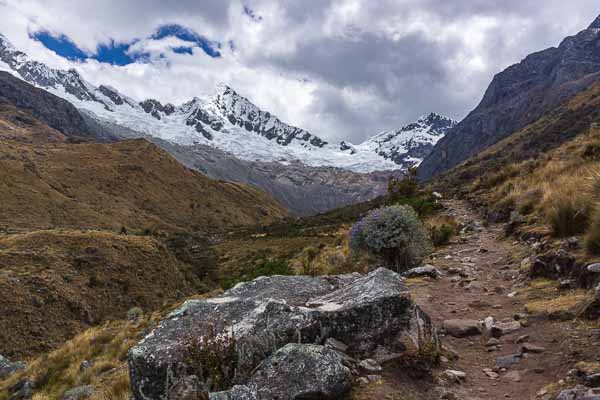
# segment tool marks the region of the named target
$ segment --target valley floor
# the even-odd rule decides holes
[[[587,296],[584,292],[575,290],[558,291],[556,282],[544,280],[525,281],[519,272],[520,260],[530,251],[526,245],[505,239],[500,226],[484,227],[478,223],[476,214],[462,202],[452,201],[447,203],[447,212],[461,222],[472,224],[479,228],[434,253],[431,263],[444,274],[440,279],[409,279],[411,290],[416,301],[441,329],[445,320],[482,320],[491,316],[497,321],[513,321],[519,317],[522,325],[517,331],[500,337],[496,347],[486,346],[489,336],[482,334],[459,339],[446,334],[441,342],[459,357],[454,360],[443,360],[434,376],[443,376],[446,369],[466,372],[466,379],[460,383],[440,381],[418,386],[408,383],[399,370],[386,370],[383,381],[360,390],[355,394],[354,399],[440,399],[440,391],[449,392],[441,397],[447,399],[482,400],[511,399],[554,399],[560,388],[559,381],[567,376],[568,371],[578,365],[597,367],[600,339],[591,337],[592,328],[572,318],[562,321],[548,317],[548,313],[566,311]],[[523,343],[515,343],[526,334],[528,343],[542,348],[540,353],[528,353],[516,364],[504,370],[496,368],[496,358],[519,354]],[[564,387],[575,386],[563,381]]]

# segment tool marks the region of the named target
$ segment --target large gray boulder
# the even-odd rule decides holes
[[[202,371],[203,380],[211,390],[229,388],[215,387],[214,382],[226,382],[230,385],[245,385],[249,383],[257,366],[279,349],[289,343],[322,344],[329,338],[337,339],[348,346],[348,353],[357,357],[367,356],[380,346],[392,352],[401,352],[436,340],[435,332],[428,317],[412,302],[402,276],[381,267],[367,275],[354,274],[322,277],[284,276],[261,277],[251,282],[240,284],[219,296],[208,300],[190,300],[160,323],[158,327],[130,350],[128,357],[132,387],[136,400],[166,400],[169,389],[187,376]],[[211,366],[199,364],[190,354],[223,354],[223,343],[230,343],[234,350],[228,361],[220,359],[223,366],[219,371],[227,376],[210,377]]]

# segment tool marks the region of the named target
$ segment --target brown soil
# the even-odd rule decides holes
[[[559,389],[558,381],[566,376],[579,360],[596,361],[599,355],[598,342],[590,338],[589,328],[574,320],[562,321],[551,320],[541,314],[526,316],[527,324],[515,333],[500,337],[499,351],[488,352],[485,345],[487,338],[482,335],[459,339],[447,335],[442,338],[443,344],[458,352],[459,358],[440,365],[434,372],[433,382],[422,381],[420,385],[406,384],[406,371],[385,369],[382,381],[360,390],[354,397],[358,399],[439,399],[440,395],[434,391],[437,378],[446,368],[466,372],[466,381],[460,384],[442,383],[446,390],[454,393],[460,400],[532,399],[545,386],[550,393],[544,399],[554,398],[553,393]],[[525,313],[525,303],[536,300],[542,304],[547,300],[557,301],[558,293],[551,282],[544,285],[529,285],[519,273],[519,263],[527,250],[525,246],[503,239],[500,226],[491,226],[467,236],[464,241],[457,239],[434,254],[432,263],[445,274],[440,280],[420,279],[409,280],[414,299],[428,314],[439,328],[446,319],[469,319],[482,320],[490,315],[496,320],[513,320],[514,315]],[[500,377],[494,380],[484,374],[483,368],[494,368],[497,357],[519,353],[521,345],[514,342],[522,335],[530,335],[529,343],[543,346],[546,350],[540,354],[530,354],[506,371],[499,371]],[[478,217],[461,202],[451,201],[447,203],[449,213],[462,222],[473,221]],[[471,265],[473,282],[469,286],[469,280],[447,272],[449,268]],[[510,371],[518,371],[521,378],[517,383],[505,374]],[[575,292],[566,291],[559,294],[567,299],[575,293],[581,297],[581,291]],[[513,297],[507,297],[513,290],[519,293]]]

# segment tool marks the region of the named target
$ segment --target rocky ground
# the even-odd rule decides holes
[[[477,221],[477,216],[463,202],[447,202],[448,213],[473,229],[435,253],[431,263],[443,274],[438,279],[416,278],[408,280],[412,295],[416,302],[432,319],[442,332],[444,345],[449,351],[442,360],[442,365],[435,371],[431,388],[415,388],[413,394],[402,393],[405,377],[398,378],[398,371],[384,371],[382,383],[359,390],[355,398],[420,399],[425,398],[440,399],[490,400],[497,399],[554,399],[561,390],[576,386],[584,379],[586,366],[592,369],[586,373],[594,373],[600,359],[598,331],[591,325],[573,318],[573,314],[566,312],[564,321],[548,318],[546,312],[539,312],[539,305],[547,301],[547,309],[557,308],[557,299],[564,299],[567,309],[570,299],[588,295],[574,289],[559,291],[556,283],[527,280],[520,270],[520,261],[531,252],[530,246],[505,238],[501,225],[485,227]],[[568,397],[566,392],[560,399],[595,399],[600,397]],[[530,304],[536,304],[535,312],[527,313]],[[458,358],[452,359],[453,352]]]
[[[600,325],[597,320],[585,320],[582,313],[594,298],[589,290],[578,288],[574,281],[531,278],[541,260],[549,260],[546,254],[577,245],[573,240],[542,245],[539,238],[524,242],[506,238],[504,225],[484,226],[473,211],[462,202],[447,201],[445,212],[455,218],[463,229],[448,245],[437,250],[426,265],[408,272],[405,280],[389,270],[379,269],[370,273],[315,277],[283,276],[264,278],[238,285],[216,297],[192,300],[164,320],[153,333],[129,352],[132,387],[138,398],[162,398],[193,399],[209,397],[198,377],[206,366],[238,365],[233,371],[219,369],[209,399],[304,398],[307,393],[326,399],[346,398],[349,391],[351,400],[490,400],[494,399],[545,400],[598,400],[600,383]],[[0,379],[14,373],[6,399],[28,398],[35,380],[21,378],[23,365],[0,358]],[[410,347],[418,342],[427,350],[429,344],[441,343],[441,363],[432,369],[428,355]],[[175,371],[179,359],[200,369]],[[70,390],[90,390],[89,382],[68,385]],[[228,358],[233,345],[237,349],[234,365]],[[167,381],[156,378],[165,376],[161,369],[166,368]],[[549,261],[544,264],[552,270],[557,267]],[[586,271],[598,270],[594,263]],[[231,337],[223,332],[236,332]]]

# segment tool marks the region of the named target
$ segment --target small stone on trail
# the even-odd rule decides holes
[[[463,338],[469,336],[477,335],[481,334],[481,330],[479,322],[475,320],[459,319],[451,319],[443,322],[443,329],[449,334],[457,338]]]
[[[519,371],[508,371],[503,377],[503,379],[515,382],[520,382],[522,379],[521,375]]]
[[[498,379],[499,375],[499,374],[495,372],[491,369],[489,368],[484,368],[483,371],[485,375],[492,379]]]
[[[545,348],[540,346],[535,345],[530,343],[526,343],[521,346],[521,352],[524,353],[543,353],[545,350]]]
[[[495,346],[500,344],[500,341],[498,339],[494,338],[490,338],[486,343],[485,345],[489,347],[491,346]]]
[[[521,359],[521,354],[516,354],[512,355],[504,356],[496,358],[496,367],[501,368],[508,368],[515,364],[519,363]]]
[[[461,371],[448,369],[443,372],[443,375],[448,379],[453,382],[454,382],[458,383],[465,380],[466,378],[466,373]]]
[[[424,277],[429,277],[433,279],[439,278],[442,274],[438,269],[431,265],[428,264],[421,267],[417,267],[409,270],[403,273],[402,275],[407,278]]]
[[[380,364],[376,361],[372,359],[364,359],[366,360],[362,360],[359,364],[359,367],[367,371],[372,372],[378,372],[382,371],[382,368]]]
[[[518,337],[515,342],[517,344],[523,343],[528,341],[530,337],[529,335],[523,335],[519,337]]]
[[[468,304],[468,306],[472,308],[479,309],[487,308],[491,307],[491,304],[486,302],[479,299],[476,299]]]
[[[519,293],[515,291],[510,293],[507,296],[507,297],[512,298],[514,297]]]
[[[325,346],[332,349],[342,353],[346,353],[346,352],[349,347],[340,341],[334,338],[328,338],[325,342]]]
[[[512,320],[507,322],[495,322],[492,326],[490,330],[492,337],[500,337],[515,332],[521,328],[521,324],[517,321]]]

